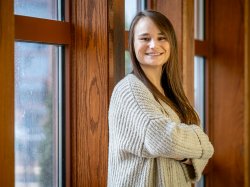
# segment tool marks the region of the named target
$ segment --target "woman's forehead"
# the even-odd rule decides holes
[[[163,33],[154,22],[153,20],[148,17],[142,17],[137,23],[135,26],[134,31],[135,34],[138,35],[144,35],[152,33],[163,34]]]

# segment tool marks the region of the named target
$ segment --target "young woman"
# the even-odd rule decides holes
[[[110,103],[109,114],[109,152],[108,175],[108,187],[191,187],[191,183],[200,179],[202,171],[213,154],[214,150],[207,136],[199,126],[199,117],[185,96],[181,82],[178,66],[177,42],[174,30],[172,25],[166,17],[160,13],[155,11],[144,11],[138,13],[133,20],[130,28],[129,43],[130,51],[133,67],[133,72],[127,76],[117,84],[113,91]]]

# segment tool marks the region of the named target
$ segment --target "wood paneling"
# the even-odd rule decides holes
[[[109,0],[104,1],[94,0],[72,0],[72,26],[73,35],[71,63],[71,154],[71,186],[77,187],[88,186],[106,186],[107,180],[108,144],[108,108],[110,91],[115,83],[121,75],[117,72],[118,64],[124,65],[124,24],[123,15],[124,8],[123,1]],[[117,52],[121,51],[119,55]]]
[[[14,125],[14,29],[13,0],[6,1],[0,1],[0,83],[1,87],[0,92],[0,150],[0,166],[1,170],[0,179],[0,186],[14,187]]]
[[[209,62],[210,64],[210,77],[212,100],[210,108],[211,120],[210,134],[212,135],[213,144],[215,149],[215,153],[213,157],[213,170],[211,173],[211,182],[210,186],[215,187],[228,186],[226,187],[244,186],[244,113],[244,5],[244,0],[212,0],[210,5],[211,15],[210,33],[212,54]]]

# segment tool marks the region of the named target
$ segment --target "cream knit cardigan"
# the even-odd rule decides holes
[[[109,112],[109,149],[108,172],[108,187],[191,187],[191,183],[200,179],[201,174],[209,159],[213,154],[214,150],[206,134],[196,125],[188,125],[181,123],[179,118],[175,112],[167,105],[162,102],[161,105],[155,100],[152,94],[146,86],[133,74],[129,74],[117,84],[113,91],[110,103]],[[191,158],[193,166],[184,164],[173,158]]]

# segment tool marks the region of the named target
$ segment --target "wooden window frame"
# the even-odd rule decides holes
[[[0,143],[0,163],[1,168],[5,168],[5,174],[0,176],[0,186],[15,186],[15,166],[14,162],[15,158],[14,151],[14,106],[14,45],[15,41],[29,42],[64,45],[65,49],[65,85],[64,92],[65,112],[64,116],[65,130],[65,143],[64,152],[66,159],[64,168],[65,170],[63,176],[65,179],[65,185],[68,187],[70,186],[70,130],[70,66],[70,46],[71,42],[70,23],[70,0],[64,0],[65,5],[64,15],[65,13],[65,21],[59,21],[23,16],[13,14],[14,10],[14,0],[0,1],[0,12],[1,17],[0,24],[0,28],[4,28],[0,34],[0,73],[1,71],[0,82],[5,88],[0,91],[1,98],[5,98],[5,102],[1,102],[0,109],[0,117],[1,115],[0,124],[0,137],[2,137]],[[8,63],[7,67],[5,63]]]

